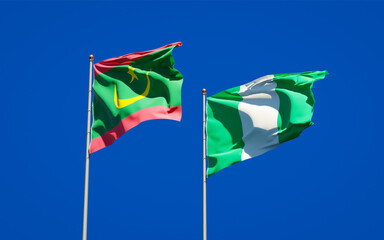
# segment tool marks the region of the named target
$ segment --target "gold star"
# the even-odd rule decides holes
[[[138,78],[134,72],[135,68],[132,68],[130,65],[129,68],[128,75],[129,73],[132,77],[130,82],[131,84],[133,80],[136,79],[138,80]]]

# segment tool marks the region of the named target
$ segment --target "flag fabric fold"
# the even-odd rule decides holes
[[[326,71],[311,71],[311,72],[280,74],[264,76],[246,84],[223,91],[208,98],[207,107],[207,154],[209,163],[208,170],[208,177],[231,165],[262,154],[277,147],[282,143],[295,138],[299,136],[303,130],[313,124],[311,120],[313,114],[314,98],[311,90],[314,82],[324,78],[327,73]]]
[[[183,77],[180,72],[174,68],[174,60],[172,56],[172,50],[176,47],[181,46],[182,42],[178,42],[149,51],[134,53],[101,61],[94,66],[94,82],[93,87],[94,91],[93,104],[93,120],[91,136],[90,154],[112,144],[116,139],[120,137],[127,131],[144,121],[156,119],[168,119],[181,121],[181,89],[183,81]]]

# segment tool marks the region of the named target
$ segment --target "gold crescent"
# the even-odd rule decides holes
[[[116,84],[115,82],[114,91],[114,101],[117,108],[120,109],[125,107],[141,99],[146,97],[148,95],[150,88],[150,82],[149,75],[148,77],[149,72],[146,73],[147,81],[147,86],[144,92],[140,95],[132,98],[124,99],[119,99],[117,95]]]

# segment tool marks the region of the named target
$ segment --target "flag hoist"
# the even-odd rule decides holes
[[[87,124],[87,137],[86,150],[85,171],[85,175],[84,196],[84,202],[83,223],[83,235],[82,239],[85,240],[87,239],[87,226],[88,204],[88,198],[89,176],[89,161],[90,153],[89,148],[91,128],[90,126],[91,122],[91,107],[92,85],[92,77],[93,57],[92,53],[89,57],[90,64],[89,71],[89,84],[88,99],[88,103]]]
[[[203,240],[207,240],[207,218],[206,199],[206,184],[207,180],[206,155],[206,89],[202,89],[203,99]]]

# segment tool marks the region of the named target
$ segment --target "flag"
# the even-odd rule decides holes
[[[174,60],[172,56],[172,50],[176,47],[181,46],[182,42],[177,42],[157,49],[143,52],[134,53],[101,61],[94,66],[94,82],[93,87],[94,91],[93,104],[93,120],[91,136],[90,154],[112,144],[116,139],[120,137],[127,131],[144,121],[156,119],[169,119],[181,121],[181,89],[183,81],[183,77],[180,72],[173,68],[174,64]]]
[[[249,83],[223,91],[208,98],[207,111],[207,154],[209,163],[208,170],[208,176],[212,175],[224,168],[247,159],[260,155],[279,146],[282,143],[295,138],[299,136],[303,130],[313,124],[311,120],[313,114],[314,98],[311,90],[314,82],[324,78],[327,73],[326,71],[312,71],[310,72],[269,75],[257,79]]]

